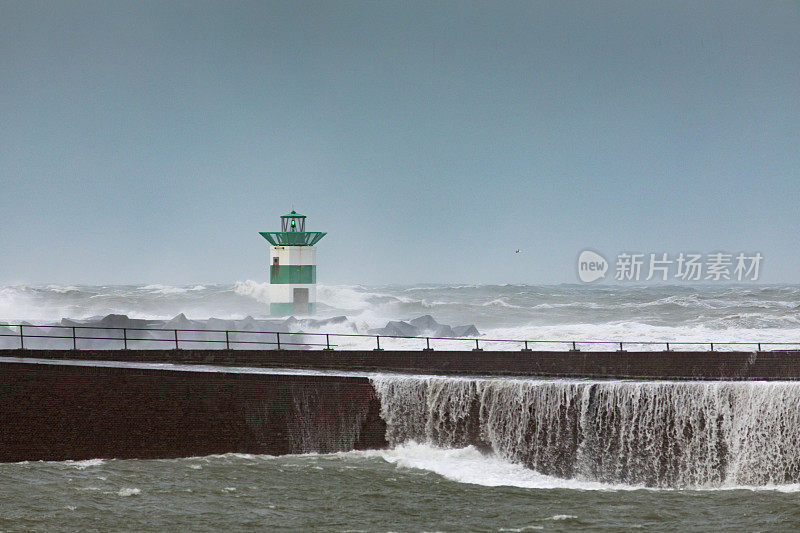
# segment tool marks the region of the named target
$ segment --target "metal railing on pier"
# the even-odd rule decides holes
[[[199,329],[176,329],[92,326],[86,325],[54,325],[4,324],[0,327],[0,337],[18,339],[17,346],[0,346],[13,349],[74,349],[183,349],[200,346],[219,349],[250,349],[257,348],[278,349],[370,349],[383,351],[388,340],[409,340],[400,350],[413,350],[432,351],[448,344],[447,350],[480,351],[490,347],[499,351],[515,351],[532,352],[534,347],[542,351],[579,351],[589,349],[624,352],[631,348],[644,347],[650,350],[714,351],[721,349],[747,348],[763,352],[764,348],[796,351],[800,350],[800,342],[707,341],[627,341],[498,339],[478,337],[450,337],[375,335],[368,334]],[[332,341],[360,340],[361,346],[343,346]],[[45,339],[61,341],[59,346],[41,346]],[[32,342],[41,345],[31,346]]]

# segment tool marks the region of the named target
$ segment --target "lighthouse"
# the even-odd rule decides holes
[[[270,314],[278,316],[297,314],[311,314],[315,312],[316,302],[316,249],[314,245],[325,236],[326,232],[309,232],[305,230],[306,216],[292,210],[291,213],[281,216],[281,232],[259,232],[271,244],[269,261],[270,297]]]

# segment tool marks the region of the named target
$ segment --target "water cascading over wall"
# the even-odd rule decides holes
[[[272,384],[270,394],[255,398],[248,398],[242,405],[249,433],[260,443],[269,443],[280,432],[281,447],[266,444],[265,449],[278,449],[280,453],[328,453],[386,446],[379,433],[384,427],[378,415],[377,403],[367,385],[361,388],[361,383],[328,380],[316,386],[298,385],[294,383]],[[276,403],[276,398],[284,399],[284,403]]]
[[[392,446],[411,440],[446,447],[476,446],[545,474],[568,478],[656,487],[692,487],[800,483],[800,382],[621,382],[514,379],[477,379],[389,375],[371,378],[381,402],[381,415],[387,425],[387,439]]]

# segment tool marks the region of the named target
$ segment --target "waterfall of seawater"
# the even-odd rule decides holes
[[[371,378],[381,402],[381,414],[387,425],[387,440],[394,446],[410,440],[442,447],[476,446],[545,474],[592,481],[661,487],[706,487],[800,483],[800,382],[620,382],[513,379],[474,379],[388,375]]]
[[[288,418],[287,425],[292,444],[292,452],[297,453],[317,452],[324,453],[352,450],[356,448],[365,422],[368,416],[370,406],[367,401],[356,401],[349,397],[338,388],[329,387],[327,391],[321,392],[308,388],[295,392],[293,399],[295,416]]]
[[[276,454],[325,453],[385,447],[385,425],[379,415],[379,405],[373,389],[367,382],[318,381],[309,383],[297,380],[271,383],[269,395],[257,394],[243,402],[242,411],[250,441],[264,453]]]

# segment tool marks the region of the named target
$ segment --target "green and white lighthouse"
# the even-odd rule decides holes
[[[293,212],[281,216],[281,232],[259,232],[271,244],[269,264],[270,293],[270,315],[282,316],[298,314],[314,314],[316,305],[316,249],[314,245],[325,236],[325,232],[305,232],[306,216]]]

